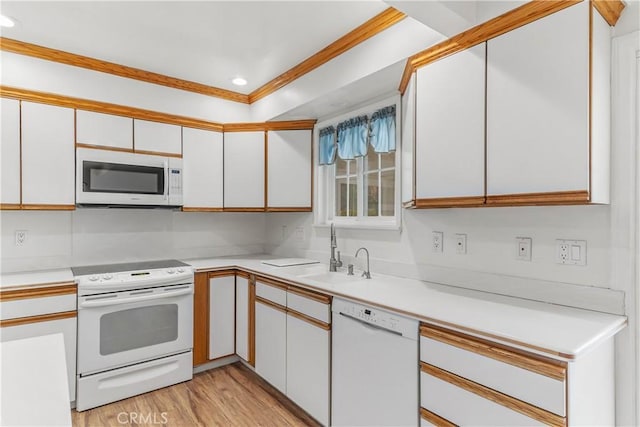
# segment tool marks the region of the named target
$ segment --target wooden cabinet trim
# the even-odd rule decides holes
[[[103,146],[99,145],[87,144],[79,142],[76,142],[75,146],[77,147],[75,148],[84,148],[100,150],[111,151],[133,153],[134,151],[133,149],[118,147]]]
[[[217,207],[219,208],[213,207],[184,207],[183,205],[182,210],[184,212],[222,212],[225,210],[221,207]]]
[[[416,69],[455,53],[464,50],[491,39],[578,3],[584,0],[547,0],[545,1],[532,1],[461,33],[420,52],[410,57],[407,61],[400,85],[399,90],[401,94],[405,92],[412,74]]]
[[[312,291],[304,289],[291,285],[289,285],[287,289],[290,292],[306,298],[325,304],[331,304],[331,297],[327,295]]]
[[[256,122],[234,123],[228,123],[223,125],[223,132],[257,132],[264,131],[287,130],[313,130],[314,126],[317,121],[314,118],[309,120],[276,121],[270,122]]]
[[[248,279],[250,279],[250,275],[248,272],[240,270],[235,270],[235,272],[236,276],[241,277]]]
[[[51,283],[16,287],[12,289],[7,289],[7,288],[0,290],[0,301],[11,301],[15,300],[36,298],[49,297],[69,294],[74,295],[77,293],[77,286],[75,283],[65,282],[57,282]]]
[[[531,205],[584,204],[589,203],[590,199],[588,190],[578,190],[576,191],[566,191],[539,193],[526,193],[516,194],[494,195],[487,195],[486,200],[487,205]]]
[[[0,327],[8,327],[34,323],[44,322],[64,319],[73,318],[77,316],[77,311],[72,311],[62,312],[32,316],[17,318],[12,319],[0,320]]]
[[[51,204],[22,204],[21,207],[22,210],[75,210],[77,206],[73,205]]]
[[[435,426],[442,427],[459,427],[453,423],[422,407],[421,406],[420,411],[421,418],[427,421]]]
[[[625,5],[622,1],[618,0],[591,0],[592,4],[610,26],[615,26],[625,7]]]
[[[0,204],[0,210],[19,210],[21,209],[21,205],[19,204]]]
[[[424,373],[449,383],[488,400],[529,417],[546,425],[558,427],[565,427],[567,419],[519,400],[464,378],[440,369],[424,362],[421,362],[421,371]]]
[[[223,207],[222,211],[225,212],[265,212],[265,208],[263,207]]]
[[[288,290],[288,286],[286,283],[274,280],[273,279],[262,276],[257,276],[256,278],[256,282],[259,282],[263,284],[277,288],[281,290],[286,291]]]
[[[233,270],[219,270],[217,271],[213,271],[208,273],[208,278],[210,279],[218,277],[222,277],[235,276],[237,271]]]
[[[138,154],[154,155],[158,156],[169,157],[178,158],[182,158],[183,156],[182,154],[174,153],[161,152],[145,150],[138,150],[134,149],[134,152]]]
[[[320,321],[316,319],[294,310],[287,308],[286,313],[298,319],[308,323],[314,326],[328,331],[331,330],[331,325],[327,323]]]
[[[261,303],[275,309],[284,313],[288,312],[287,311],[286,307],[263,298],[259,296],[255,296],[255,301],[259,303]]]
[[[468,197],[455,197],[433,198],[416,199],[413,205],[417,208],[426,208],[449,207],[474,207],[483,206],[485,203],[485,196],[470,196]]]
[[[248,347],[248,362],[251,366],[255,367],[255,315],[256,293],[255,282],[254,278],[249,278],[249,312],[248,310],[249,316],[248,322],[249,322],[248,340],[249,338]]]
[[[312,212],[313,208],[311,206],[307,207],[268,207],[266,208],[266,212]]]
[[[550,359],[543,358],[542,356],[533,355],[485,340],[430,325],[420,324],[420,335],[437,341],[505,363],[560,381],[565,381],[567,374],[567,363]]]
[[[194,366],[200,365],[209,361],[209,313],[210,309],[209,304],[209,273],[204,272],[202,273],[196,273],[194,279],[194,290],[193,323],[193,362]]]

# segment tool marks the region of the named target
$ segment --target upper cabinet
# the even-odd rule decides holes
[[[76,142],[80,144],[107,148],[118,149],[133,150],[133,119],[131,118],[81,110],[76,110]]]
[[[188,128],[183,128],[183,201],[184,205],[183,210],[188,211],[212,211],[223,210],[223,159],[224,153],[222,132],[218,132]]]
[[[75,205],[75,176],[74,109],[22,101],[21,106],[22,160],[22,207],[29,209],[73,209]]]
[[[239,132],[225,132],[224,137],[224,210],[257,211],[264,211],[265,207],[265,131],[241,131]]]
[[[20,186],[20,101],[16,100],[3,98],[1,106],[1,132],[0,159],[1,163],[0,167],[0,202],[3,209],[19,209],[21,201]]]
[[[182,140],[181,127],[177,125],[134,119],[134,148],[136,152],[150,153],[155,154],[160,153],[178,155],[182,155]]]
[[[311,211],[312,176],[312,130],[281,130],[279,131],[267,131],[267,157],[268,161],[267,178],[268,185],[267,190],[267,211]]]

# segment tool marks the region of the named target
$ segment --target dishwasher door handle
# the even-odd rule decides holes
[[[372,329],[378,330],[392,334],[393,334],[400,336],[404,336],[401,332],[388,329],[384,327],[378,325],[372,324],[363,320],[342,312],[339,312],[340,315],[353,320],[360,323],[365,326]]]

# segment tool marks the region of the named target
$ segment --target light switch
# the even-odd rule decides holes
[[[581,257],[581,250],[580,246],[576,245],[572,245],[571,248],[571,259],[574,261],[580,261]]]

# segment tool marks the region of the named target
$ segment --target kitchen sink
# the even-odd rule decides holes
[[[360,271],[353,275],[349,275],[345,272],[325,272],[323,273],[318,273],[302,275],[298,276],[298,277],[315,281],[333,284],[339,284],[356,282],[366,280],[360,276]]]

